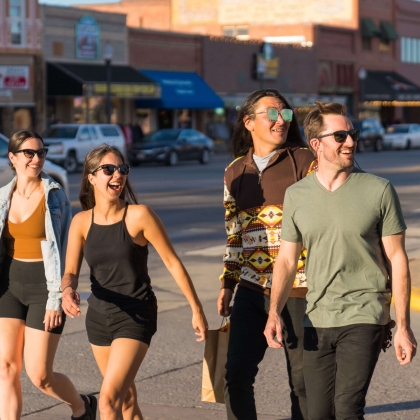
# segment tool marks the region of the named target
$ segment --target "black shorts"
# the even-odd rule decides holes
[[[5,257],[1,266],[0,287],[0,318],[12,318],[24,320],[27,327],[45,331],[44,320],[48,296],[47,283],[45,273],[44,262],[26,262],[13,259],[10,257]],[[65,322],[65,314],[62,312],[62,324],[48,332],[61,335]]]
[[[157,304],[156,299],[154,296],[132,308],[113,313],[103,314],[89,306],[86,316],[86,328],[89,342],[94,345],[99,346],[110,346],[113,340],[120,338],[128,338],[140,341],[150,346],[151,340],[157,329]]]

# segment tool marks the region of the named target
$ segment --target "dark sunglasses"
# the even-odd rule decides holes
[[[320,136],[318,136],[318,139],[329,136],[334,136],[335,141],[339,143],[343,143],[346,141],[348,134],[355,142],[359,140],[360,132],[360,130],[356,129],[350,129],[352,130],[344,131],[346,130],[341,130],[331,133]]]
[[[93,174],[99,170],[103,169],[103,173],[107,176],[112,176],[117,169],[119,171],[121,175],[126,176],[129,174],[130,170],[130,166],[126,164],[117,165],[109,164],[103,164],[90,173]]]
[[[286,122],[291,122],[293,117],[293,111],[290,109],[283,109],[279,111],[278,109],[274,108],[269,108],[264,111],[251,114],[249,114],[249,116],[259,114],[266,113],[268,118],[270,122],[276,122],[278,118],[280,114],[285,123]]]
[[[44,159],[46,156],[48,152],[48,148],[42,148],[37,150],[31,149],[22,149],[15,152],[14,153],[14,154],[19,153],[23,153],[26,158],[30,158],[30,159],[34,158],[35,154],[41,159]]]

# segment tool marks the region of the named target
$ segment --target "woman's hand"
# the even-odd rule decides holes
[[[193,327],[196,332],[195,334],[201,337],[196,339],[197,342],[201,342],[207,339],[208,324],[205,315],[202,309],[198,310],[200,311],[194,312],[193,311],[192,324]]]
[[[62,294],[62,307],[65,314],[72,318],[76,316],[81,316],[80,305],[80,297],[78,293],[70,287],[66,287]]]
[[[46,310],[44,320],[43,322],[45,326],[45,331],[48,332],[57,327],[61,325],[62,321],[62,312],[60,311],[50,310]]]

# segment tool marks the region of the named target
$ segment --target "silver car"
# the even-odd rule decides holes
[[[15,173],[9,165],[8,150],[8,144],[9,140],[7,137],[0,133],[0,187],[3,187],[11,181],[15,175]],[[68,193],[69,195],[67,174],[66,170],[59,166],[47,160],[45,160],[43,171],[49,175],[63,187],[68,197]]]
[[[384,147],[394,149],[408,149],[416,147],[420,147],[420,124],[396,124],[388,127],[384,136],[383,141]]]

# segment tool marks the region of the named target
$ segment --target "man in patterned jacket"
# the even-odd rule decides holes
[[[268,315],[273,265],[279,250],[283,202],[286,189],[312,171],[314,164],[314,156],[305,146],[292,110],[284,97],[275,90],[260,90],[252,93],[245,102],[241,110],[232,139],[232,150],[236,159],[226,168],[224,198],[226,231],[228,236],[227,247],[224,259],[224,271],[221,277],[222,287],[217,303],[219,315],[230,316],[231,326],[225,386],[225,397],[228,420],[257,420],[253,387],[258,368],[267,348],[267,343],[263,334]],[[303,333],[302,322],[307,289],[304,271],[305,250],[302,250],[293,290],[282,314],[285,326],[284,337],[290,388],[292,420],[307,419],[306,396],[302,370],[302,343]],[[235,289],[238,283],[232,311],[230,305]]]

